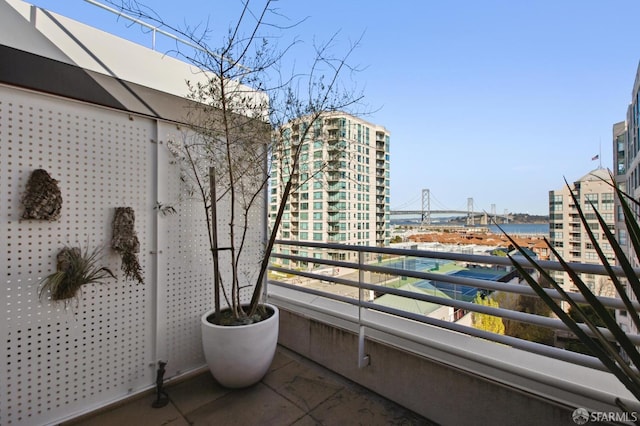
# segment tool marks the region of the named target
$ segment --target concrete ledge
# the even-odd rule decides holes
[[[451,332],[380,314],[374,319],[399,332],[393,334],[368,328],[366,334],[365,351],[370,357],[370,366],[358,369],[358,328],[356,307],[298,292],[294,295],[284,293],[279,289],[271,295],[271,302],[279,306],[281,311],[279,343],[284,346],[411,410],[441,424],[463,424],[574,425],[571,415],[575,408],[584,407],[591,411],[618,412],[611,395],[617,394],[626,399],[625,391],[611,374],[574,365]],[[422,344],[403,339],[402,334],[418,333],[411,327],[421,327],[422,339],[427,334],[434,344]],[[365,322],[372,323],[372,317],[368,314]],[[456,349],[447,352],[447,346]]]

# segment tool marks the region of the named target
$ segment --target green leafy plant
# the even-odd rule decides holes
[[[66,305],[71,300],[77,299],[83,285],[94,283],[103,283],[104,280],[110,277],[115,278],[115,276],[110,269],[99,265],[102,250],[99,246],[90,252],[87,247],[83,252],[80,248],[66,246],[57,254],[57,270],[53,273],[43,279],[41,288],[39,294],[41,300],[47,291],[52,301],[63,301]]]
[[[611,310],[607,309],[585,283],[578,272],[562,258],[545,237],[548,247],[584,297],[590,309],[585,309],[585,304],[579,304],[521,247],[510,236],[505,233],[511,242],[540,275],[540,280],[546,280],[560,295],[563,301],[569,304],[572,315],[564,311],[559,305],[541,286],[532,273],[510,256],[513,265],[536,293],[577,337],[634,396],[640,401],[640,354],[637,348],[618,324]],[[575,194],[565,180],[582,224],[598,256],[635,326],[640,329],[640,318],[627,293],[627,287],[640,301],[640,281],[629,258],[597,209],[591,203],[600,228],[605,235],[607,243],[611,245],[623,274],[619,275],[604,253],[601,244],[588,225],[585,215]],[[624,215],[624,220],[635,257],[640,258],[640,227],[637,219],[631,208],[630,203],[640,206],[639,202],[619,188],[611,175],[611,182],[606,181],[614,190],[620,202]],[[615,401],[622,410],[631,412],[618,397]],[[598,326],[603,324],[612,336],[606,336]],[[587,325],[590,335],[579,325]],[[628,284],[626,288],[624,279]]]

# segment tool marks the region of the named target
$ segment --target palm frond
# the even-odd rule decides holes
[[[605,328],[599,328],[595,322],[549,273],[544,269],[512,238],[501,229],[513,245],[540,275],[540,279],[549,283],[584,324],[580,324],[563,310],[561,306],[553,299],[521,262],[509,256],[513,265],[529,285],[575,335],[632,394],[640,401],[640,375],[637,370],[640,365],[640,352],[607,309],[582,279],[580,274],[568,263],[562,257],[546,238],[545,242],[573,283],[576,286]],[[616,257],[620,268],[614,268],[588,222],[577,196],[565,180],[581,223],[593,246],[607,274],[617,291],[633,322],[640,328],[640,319],[633,303],[628,296],[626,287],[620,277],[625,277],[636,297],[640,296],[640,282],[638,275],[625,251],[595,206],[590,203],[600,228]],[[637,256],[640,252],[640,227],[628,201],[633,201],[636,205],[640,205],[617,187],[615,183],[607,182],[614,190],[620,201],[631,244]],[[611,335],[606,337],[602,330],[607,330]],[[620,350],[624,351],[630,362],[624,357]]]

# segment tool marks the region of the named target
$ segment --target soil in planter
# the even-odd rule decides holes
[[[215,313],[208,316],[206,321],[212,324],[226,326],[240,326],[254,324],[265,320],[274,315],[274,310],[266,306],[260,306],[258,308],[256,314],[250,317],[235,318],[231,309],[225,309],[220,312],[220,321],[216,320]],[[243,308],[248,311],[248,306]]]

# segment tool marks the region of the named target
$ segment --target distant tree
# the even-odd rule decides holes
[[[398,243],[402,242],[402,237],[400,236],[393,236],[395,237],[391,238],[390,243]]]
[[[585,313],[590,321],[595,325],[599,327],[606,327],[604,322],[591,305],[580,305],[581,308]],[[595,356],[591,350],[583,343],[578,340],[567,341],[565,345],[565,349],[593,356]],[[578,323],[584,323],[584,319],[580,317],[574,309],[570,309],[568,312],[569,316]],[[611,308],[606,309],[612,317],[615,317],[615,311]],[[598,343],[597,339],[593,340]]]
[[[503,248],[498,248],[491,251],[490,254],[494,256],[505,257],[507,256],[507,250]]]
[[[512,320],[504,319],[505,335],[506,335],[534,342],[550,345],[554,345],[555,335],[554,330],[544,327]],[[551,310],[540,298],[533,296],[519,295],[515,300],[514,306],[509,309],[521,312],[544,316],[551,316]]]
[[[475,328],[499,334],[505,334],[505,327],[502,318],[490,315],[474,312],[472,314],[472,323]],[[478,292],[474,299],[474,303],[485,306],[494,307],[499,307],[499,303],[490,297]]]

